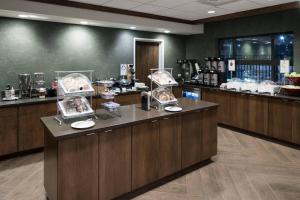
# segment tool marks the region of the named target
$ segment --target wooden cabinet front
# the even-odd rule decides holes
[[[200,162],[201,158],[202,132],[202,111],[194,111],[194,112],[182,115],[182,147],[182,168],[185,168],[193,165],[199,162]]]
[[[292,142],[296,144],[300,144],[300,101],[297,101],[293,102],[293,114],[292,131]]]
[[[40,121],[40,118],[43,117],[53,114],[54,110],[52,109],[48,109],[51,107],[47,106],[52,104],[37,104],[35,105],[30,105],[20,106],[19,109],[19,150],[28,150],[43,147],[44,145],[44,132],[42,124]]]
[[[18,122],[17,124],[18,118],[18,108],[16,107],[13,107],[9,108],[1,108],[0,111],[0,139],[1,143],[0,148],[0,156],[9,154],[14,153],[18,151],[17,140],[18,142],[18,135],[17,137],[18,131]]]
[[[268,135],[274,138],[279,139],[285,141],[292,142],[292,120],[293,106],[293,102],[280,99],[269,99],[269,103],[268,130]]]
[[[164,118],[160,120],[159,135],[159,178],[164,177],[174,173],[182,168],[181,167],[181,117],[172,117],[168,118]]]
[[[99,192],[99,199],[104,200],[109,200],[126,193],[131,191],[131,127],[126,127],[128,128],[123,128],[111,130],[107,130],[99,134],[100,153],[99,156],[99,173],[100,177]]]
[[[266,135],[267,135],[268,129],[268,98],[256,96],[254,95],[249,95],[248,102],[249,109],[248,112],[248,117],[247,130],[261,134]]]
[[[231,121],[230,124],[231,125],[235,127],[247,130],[248,126],[248,119],[249,109],[248,96],[244,94],[231,94],[230,99],[231,116],[230,114]]]
[[[159,120],[154,120],[151,122],[146,122],[132,127],[132,188],[133,190],[153,182],[159,178],[159,158],[158,160],[159,152]]]
[[[136,93],[138,94],[129,94],[117,95],[115,98],[115,102],[120,104],[122,106],[127,105],[136,104],[140,103],[140,93]]]
[[[230,106],[230,93],[223,91],[214,90],[208,89],[203,89],[202,96],[202,97],[204,101],[213,102],[219,104],[218,112],[217,116],[218,120],[219,123],[226,124],[230,125],[230,119],[231,113]]]
[[[81,200],[85,199],[92,200],[98,200],[98,184],[99,174],[98,161],[99,154],[98,147],[98,134],[93,135],[87,135],[71,139],[67,139],[59,142],[58,146],[59,150],[58,153],[59,157],[58,164],[59,162],[58,171],[58,195],[58,200]]]
[[[217,109],[207,109],[203,111],[203,119],[202,136],[202,140],[201,149],[202,147],[201,154],[201,161],[206,160],[217,154]]]

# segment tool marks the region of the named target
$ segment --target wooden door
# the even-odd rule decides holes
[[[0,150],[0,156],[9,154],[14,153],[18,151],[18,145],[17,147],[18,141],[17,131],[18,129],[18,108],[16,107],[12,107],[10,108],[1,108],[0,111],[0,143],[1,141]]]
[[[203,111],[203,117],[202,136],[202,143],[201,148],[202,146],[201,157],[201,161],[206,160],[217,154],[217,109],[215,108],[213,109],[207,109]]]
[[[248,117],[249,109],[248,100],[248,96],[245,94],[231,94],[230,99],[231,116],[230,114],[231,120],[230,125],[234,126],[235,127],[247,130],[248,126]]]
[[[160,120],[159,137],[159,174],[160,178],[170,175],[181,169],[181,117],[172,117],[170,118],[164,118]]]
[[[40,148],[44,146],[44,130],[42,124],[40,120],[41,117],[49,116],[49,112],[47,104],[35,104],[37,105],[32,105],[20,106],[19,109],[19,150],[28,150],[38,148]]]
[[[152,122],[148,122],[133,126],[132,131],[132,188],[133,190],[150,183],[156,181],[159,177],[159,122],[160,121],[154,120]]]
[[[99,135],[100,152],[99,157],[99,174],[100,178],[99,191],[99,199],[104,200],[109,200],[131,191],[131,127],[122,128],[113,130],[109,130],[105,131]]]
[[[268,98],[256,96],[254,95],[249,95],[248,102],[249,109],[248,116],[248,126],[247,130],[257,133],[264,134],[262,135],[267,135],[268,129]]]
[[[136,42],[136,78],[141,82],[147,83],[145,84],[149,86],[150,86],[150,82],[147,76],[150,74],[150,69],[159,67],[159,43],[149,42]]]
[[[298,144],[300,144],[300,101],[295,101],[293,104],[293,113],[292,128],[293,126],[292,131],[292,142]]]
[[[292,120],[293,102],[279,99],[269,99],[269,114],[268,133],[271,137],[285,141],[292,142]]]
[[[200,162],[201,158],[202,132],[202,111],[194,111],[194,112],[182,115],[182,156],[182,168],[185,168]]]
[[[59,149],[58,153],[59,159],[59,172],[58,177],[61,188],[58,189],[60,195],[58,200],[81,200],[85,199],[92,200],[98,200],[98,185],[99,173],[98,164],[99,160],[98,143],[98,137],[97,133],[92,135],[87,135],[70,139],[67,139],[59,142]]]

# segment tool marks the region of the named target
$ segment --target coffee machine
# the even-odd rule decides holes
[[[204,75],[202,76],[204,77],[203,80],[203,85],[208,86],[210,86],[211,75],[210,72],[212,66],[211,65],[212,61],[211,63],[211,58],[207,57],[209,58],[205,58],[204,60],[205,62],[205,66],[203,72]]]
[[[18,79],[19,77],[19,91],[20,89],[19,94],[20,98],[29,98],[31,97],[32,85],[32,78],[31,74],[19,74]]]

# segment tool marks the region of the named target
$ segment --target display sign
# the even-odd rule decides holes
[[[128,67],[127,69],[128,64],[120,64],[120,76],[127,76],[127,71]]]
[[[284,60],[280,60],[280,73],[288,74],[289,73],[290,61],[291,60],[286,59]]]
[[[234,59],[230,59],[232,60],[228,60],[228,70],[231,71],[236,71],[236,64]]]

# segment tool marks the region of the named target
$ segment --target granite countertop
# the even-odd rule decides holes
[[[289,100],[296,101],[300,101],[300,97],[295,96],[291,96],[280,94],[273,94],[275,95],[268,94],[248,92],[243,91],[239,91],[223,89],[216,87],[211,87],[196,85],[189,84],[185,84],[184,86],[191,87],[195,87],[208,89],[213,90],[221,91],[234,93],[243,94],[253,95],[265,97],[274,98]]]
[[[25,105],[39,104],[43,103],[54,102],[57,100],[57,97],[47,97],[43,99],[37,98],[30,98],[20,99],[12,101],[6,101],[0,100],[0,108],[3,107],[9,107]],[[141,92],[139,91],[128,91],[126,92],[117,94],[120,95],[124,95],[137,94]],[[92,96],[95,98],[100,98],[100,96]]]
[[[149,111],[145,111],[140,108],[140,105],[136,104],[125,106],[120,106],[120,117],[117,116],[113,117],[104,110],[97,110],[98,119],[95,120],[96,124],[95,126],[89,129],[83,130],[77,130],[70,127],[71,122],[64,123],[60,126],[53,116],[49,117],[45,117],[41,118],[43,124],[56,139],[61,139],[73,137],[91,133],[100,132],[114,128],[132,125],[140,122],[152,120],[156,120],[161,118],[179,115],[197,110],[201,110],[218,106],[218,104],[202,101],[195,101],[189,100],[185,98],[178,99],[180,106],[184,109],[180,112],[172,113],[170,112],[160,111],[153,109]]]

